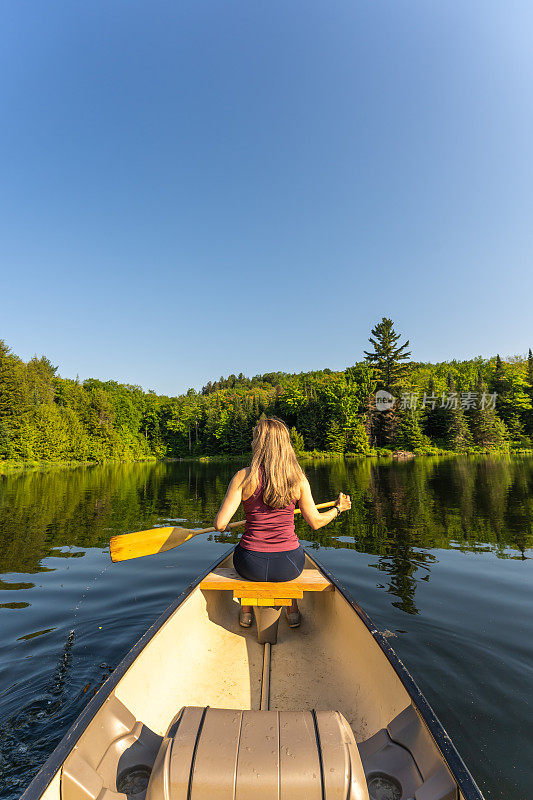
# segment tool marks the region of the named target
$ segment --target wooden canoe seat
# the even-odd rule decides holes
[[[225,567],[218,567],[201,581],[200,590],[233,590],[233,597],[240,600],[243,605],[260,606],[271,606],[290,605],[293,599],[301,599],[305,591],[320,592],[335,590],[333,584],[321,573],[316,569],[304,569],[301,575],[292,581],[282,582],[254,582],[243,579],[233,568]]]

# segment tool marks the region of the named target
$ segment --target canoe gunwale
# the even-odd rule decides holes
[[[375,624],[365,611],[353,598],[349,590],[345,588],[333,574],[316,559],[306,547],[306,552],[310,559],[331,582],[361,619],[387,658],[410,697],[417,711],[425,723],[438,749],[447,765],[465,800],[485,800],[474,779],[452,741],[432,708],[410,673],[389,643],[387,639],[377,628]]]
[[[149,643],[175,611],[182,605],[191,593],[210,572],[233,552],[235,544],[212,563],[204,572],[199,574],[162,613],[140,638],[135,643],[122,659],[106,681],[74,721],[21,796],[19,800],[39,800],[52,781],[53,777],[62,766],[67,757],[96,714],[142,651]]]
[[[140,654],[171,616],[186,600],[203,579],[234,551],[234,544],[196,577],[162,613],[126,654],[106,681],[74,721],[21,796],[20,800],[39,800],[91,721]],[[349,590],[305,548],[308,557],[331,582],[362,621],[388,660],[410,697],[415,708],[422,718],[438,749],[447,765],[465,800],[484,800],[483,795],[447,733],[435,713],[406,667],[368,615],[353,598]]]

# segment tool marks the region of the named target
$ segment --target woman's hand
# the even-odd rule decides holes
[[[339,510],[341,512],[351,509],[351,500],[350,495],[344,494],[341,491],[335,505]]]
[[[302,515],[309,526],[314,530],[318,530],[331,522],[337,518],[341,511],[349,510],[351,507],[351,500],[349,495],[346,495],[341,492],[334,506],[326,511],[320,513],[315,504],[307,478],[303,478],[300,495],[298,502]]]

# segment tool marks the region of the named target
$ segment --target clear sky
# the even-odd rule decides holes
[[[0,6],[0,336],[24,359],[45,353],[65,377],[115,379],[173,395],[229,373],[342,368],[362,358],[371,326],[387,315],[411,342],[413,359],[428,360],[523,353],[533,346],[533,8],[531,0],[262,0],[103,0],[31,3],[10,1]]]

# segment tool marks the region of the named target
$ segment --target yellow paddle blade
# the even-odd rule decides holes
[[[161,527],[154,529],[115,536],[110,540],[110,552],[112,561],[117,562],[159,553],[175,548],[196,535],[196,531],[175,527]]]

